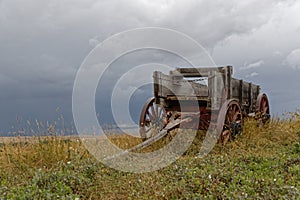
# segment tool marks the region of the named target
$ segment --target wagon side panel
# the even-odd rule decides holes
[[[259,86],[242,80],[232,78],[232,94],[233,98],[239,100],[240,104],[242,107],[246,112],[246,113],[250,113],[255,112],[255,107],[257,99],[258,96],[260,91],[260,87]]]
[[[161,72],[156,71],[153,75],[154,81],[154,94],[155,98],[160,98],[173,100],[177,99],[188,100],[192,97],[206,98],[207,100],[208,94],[208,89],[206,85],[203,85],[187,81],[181,76],[176,76],[166,75]]]

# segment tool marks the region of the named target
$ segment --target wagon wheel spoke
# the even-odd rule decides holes
[[[228,110],[226,116],[226,122],[230,122],[232,117],[231,114],[231,108],[228,108]]]
[[[236,121],[236,119],[235,118],[238,111],[237,110],[236,105],[233,105],[233,109],[234,107],[232,114],[232,121]]]
[[[268,110],[268,107],[266,107],[264,111],[266,114]]]
[[[261,112],[262,110],[264,115],[265,114],[266,106],[267,103],[265,99],[264,100],[263,98],[262,103]]]
[[[158,110],[158,107],[160,107],[156,104],[154,104],[155,106],[155,113],[157,118],[159,118],[158,112],[159,114]]]
[[[158,117],[160,117],[158,118],[162,117],[163,111],[163,110],[164,109],[160,108]]]
[[[154,120],[156,118],[156,114],[154,109],[154,105],[153,104],[150,106],[152,114],[151,112],[152,115]]]
[[[234,117],[233,115],[233,120],[234,122],[237,121],[238,117],[240,113],[239,112],[235,112]]]
[[[234,112],[234,108],[233,107],[235,106],[231,106],[230,115],[230,121],[234,120],[233,119]]]
[[[149,129],[145,131],[146,135],[150,130],[151,132],[151,128],[147,128]]]
[[[264,109],[264,113],[268,113],[268,111],[269,107],[267,105]]]
[[[155,117],[148,111],[150,110],[147,110],[147,116],[149,116],[150,121],[148,122],[153,121],[154,121]]]
[[[229,115],[226,115],[226,119],[224,125],[226,128],[229,128],[230,122],[231,121]]]
[[[229,123],[230,122],[234,121],[234,117],[236,110],[235,105],[231,105],[233,106],[230,106],[230,109],[228,114],[229,116],[229,121],[230,119]]]
[[[224,130],[226,131],[223,131],[221,136],[222,140],[222,144],[225,145],[226,143],[230,138],[230,131],[228,130]]]

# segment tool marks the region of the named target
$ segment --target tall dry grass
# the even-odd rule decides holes
[[[60,163],[65,163],[74,160],[79,160],[88,157],[92,157],[87,151],[80,140],[79,136],[65,136],[64,134],[55,132],[52,127],[50,133],[46,136],[17,137],[3,138],[0,141],[0,168],[6,171],[11,171],[12,173],[34,168],[44,168],[48,169],[56,166]],[[300,132],[300,117],[298,113],[290,113],[288,119],[272,119],[270,123],[263,125],[258,124],[255,120],[249,119],[245,120],[243,134],[233,141],[229,142],[223,147],[220,142],[216,144],[211,154],[227,153],[233,156],[241,156],[248,154],[266,156],[273,153],[276,147],[288,145],[299,142]],[[117,135],[109,134],[109,138],[111,142],[123,149],[127,149],[141,143],[141,139],[126,135]],[[187,156],[195,156],[199,151],[206,133],[200,130],[194,141],[186,153]],[[186,130],[175,130],[161,140],[146,148],[143,152],[148,152],[156,150],[169,143],[178,131],[183,132]]]
[[[274,190],[271,195],[275,198],[285,195],[290,198],[294,195],[300,195],[298,184],[300,180],[295,174],[299,173],[300,163],[300,113],[291,113],[284,119],[272,119],[269,124],[261,125],[251,119],[246,119],[243,134],[224,146],[218,143],[206,158],[197,158],[205,133],[200,131],[187,151],[177,162],[170,166],[154,173],[138,174],[123,173],[108,168],[99,163],[85,148],[79,137],[73,136],[68,136],[60,131],[56,131],[55,126],[45,126],[47,135],[38,133],[30,137],[24,137],[18,136],[10,138],[1,138],[0,143],[0,198],[9,199],[22,199],[35,198],[40,199],[65,198],[69,195],[71,199],[78,197],[82,199],[116,199],[141,198],[145,199],[152,198],[176,198],[183,197],[190,198],[195,197],[220,198],[225,192],[228,197],[246,197],[245,194],[250,194],[254,197],[268,197],[269,193]],[[141,143],[140,139],[125,135],[117,135],[109,134],[110,141],[124,150]],[[189,134],[188,130],[175,130],[161,140],[146,148],[144,152],[154,151],[169,143],[176,134]],[[256,163],[251,165],[256,171],[249,170],[249,162],[264,163],[262,167],[257,167]],[[236,186],[235,177],[239,177],[245,184]],[[273,171],[276,171],[275,175],[283,182],[274,182]],[[277,172],[274,166],[274,161],[279,162]],[[289,155],[294,155],[290,159]],[[256,177],[251,177],[254,173]],[[207,180],[207,176],[212,177]]]

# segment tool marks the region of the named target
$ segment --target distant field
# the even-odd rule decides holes
[[[0,137],[0,199],[144,199],[200,199],[204,198],[215,199],[300,199],[300,117],[298,113],[294,113],[285,120],[274,120],[269,124],[262,127],[253,121],[245,121],[244,134],[224,147],[218,143],[211,153],[204,158],[197,158],[203,137],[200,133],[191,146],[181,158],[169,166],[154,172],[139,174],[121,172],[107,167],[97,161],[83,146],[81,140],[75,136],[31,137]],[[124,149],[131,147],[142,141],[138,139],[122,135],[113,135],[109,137],[112,142]],[[146,151],[157,149],[170,141],[172,137],[167,137],[151,146]]]
[[[33,136],[17,136],[15,137],[0,137],[0,143],[4,143],[8,144],[8,143],[25,142],[29,142],[38,141],[40,139],[45,139],[45,140],[49,138],[49,136],[43,136],[39,137]],[[62,138],[69,138],[69,136],[59,136]]]

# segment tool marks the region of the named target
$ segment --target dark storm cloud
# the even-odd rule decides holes
[[[129,29],[148,26],[159,26],[183,32],[194,38],[209,50],[218,64],[233,64],[237,75],[250,80],[256,80],[260,83],[267,85],[269,90],[276,90],[273,83],[276,78],[269,76],[262,77],[272,70],[271,66],[283,70],[294,70],[294,74],[299,74],[299,50],[300,46],[298,34],[300,29],[299,16],[300,3],[296,1],[288,1],[272,0],[260,1],[256,0],[242,1],[233,0],[229,1],[200,1],[196,0],[180,1],[169,0],[131,1],[62,0],[41,1],[35,0],[0,0],[0,78],[1,102],[0,109],[5,111],[0,117],[0,126],[5,127],[8,121],[13,121],[15,113],[30,117],[38,116],[47,120],[50,111],[55,112],[55,107],[64,105],[67,117],[71,120],[71,96],[73,83],[78,68],[85,57],[97,44],[115,33]],[[36,109],[33,105],[43,105]],[[19,106],[13,106],[17,100]],[[280,73],[275,75],[280,78]]]

